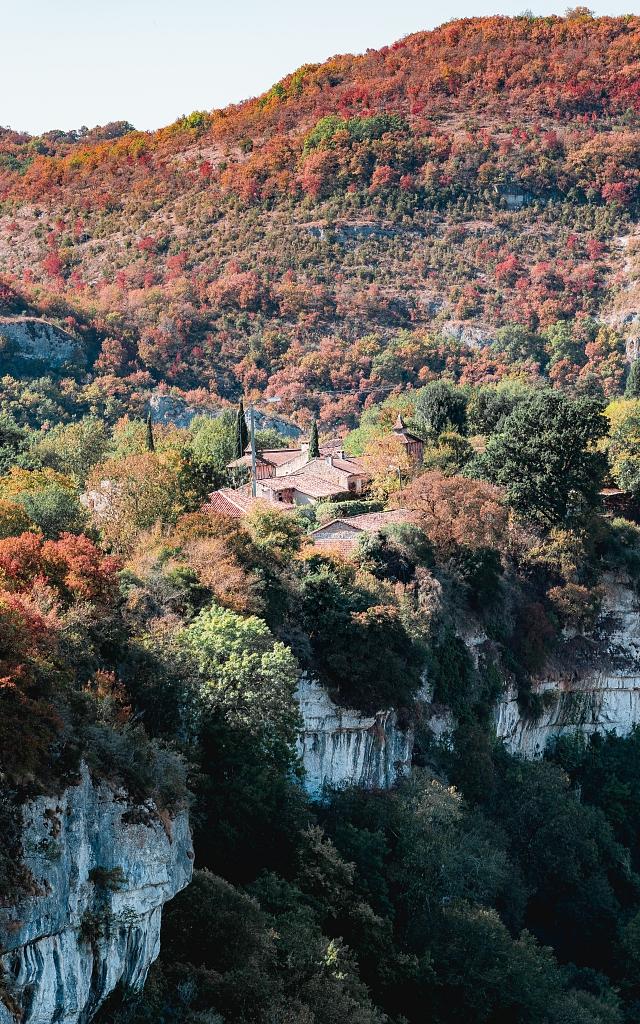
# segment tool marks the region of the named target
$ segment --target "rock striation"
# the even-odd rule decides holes
[[[152,395],[149,402],[149,411],[153,422],[164,425],[172,425],[186,429],[195,417],[201,415],[215,419],[223,414],[225,407],[208,404],[199,406],[190,405],[183,399],[167,392],[163,389],[158,389]],[[273,429],[282,435],[295,441],[302,436],[302,431],[294,422],[270,412],[255,408],[254,412],[255,430]],[[244,412],[248,430],[250,426],[248,409]]]
[[[368,789],[389,788],[410,765],[413,746],[413,729],[400,727],[396,711],[392,709],[380,711],[368,717],[357,711],[338,707],[316,680],[303,676],[298,687],[297,696],[303,724],[298,739],[298,750],[305,772],[305,788],[312,797],[320,797],[326,786],[338,787],[352,785]]]
[[[609,577],[605,582],[605,593],[602,611],[595,632],[587,637],[567,637],[565,663],[550,672],[534,686],[534,690],[542,699],[544,710],[536,719],[523,716],[518,706],[516,693],[509,688],[496,707],[496,733],[510,751],[529,758],[541,756],[549,741],[560,735],[571,733],[613,732],[619,735],[628,735],[640,721],[640,597],[622,581]]]
[[[68,363],[78,364],[85,361],[82,346],[74,337],[55,325],[41,318],[25,316],[16,317],[0,317],[0,355],[6,359],[15,354],[30,362],[45,364],[50,367],[58,368]]]
[[[0,1024],[73,1024],[85,1024],[118,984],[137,990],[143,986],[150,966],[159,953],[162,905],[190,882],[192,872],[193,852],[186,810],[173,817],[159,815],[152,803],[133,804],[125,792],[94,782],[83,766],[80,781],[57,797],[41,796],[22,807],[23,860],[32,880],[31,893],[0,912]]]
[[[526,715],[520,709],[515,688],[508,687],[496,703],[494,719],[496,735],[511,753],[528,758],[542,757],[548,743],[559,736],[578,732],[587,735],[597,732],[627,735],[640,723],[640,596],[624,581],[611,576],[604,580],[605,595],[601,614],[593,634],[566,636],[561,658],[532,687],[543,709],[538,716]],[[396,712],[390,708],[367,717],[356,711],[338,707],[317,682],[304,675],[296,692],[303,724],[297,747],[305,770],[305,788],[314,798],[321,795],[324,787],[354,785],[372,789],[390,787],[411,764],[414,740],[413,728],[400,726]],[[432,704],[427,685],[418,697],[422,720],[437,743],[449,745],[456,723],[449,709]],[[480,632],[466,634],[465,642],[473,659],[477,660],[487,638]]]

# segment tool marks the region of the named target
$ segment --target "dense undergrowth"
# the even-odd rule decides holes
[[[265,505],[238,521],[198,511],[210,487],[231,482],[226,466],[237,446],[235,415],[196,418],[189,428],[157,427],[124,417],[113,427],[95,415],[33,429],[4,414],[0,452],[0,560],[2,812],[9,838],[0,865],[3,900],[26,896],[15,813],[21,799],[73,782],[82,758],[93,774],[170,813],[190,799],[198,868],[193,884],[166,908],[162,952],[142,996],[118,991],[100,1014],[109,1023],[230,1022],[434,1021],[631,1022],[638,1009],[636,932],[640,901],[633,778],[639,737],[561,744],[544,763],[525,764],[495,746],[492,711],[506,685],[517,686],[523,715],[541,711],[534,683],[550,661],[571,666],[576,640],[597,625],[603,588],[611,572],[637,585],[640,541],[634,521],[602,517],[599,490],[622,472],[630,484],[629,513],[635,514],[638,402],[632,373],[625,398],[605,405],[601,398],[516,383],[473,389],[441,380],[371,408],[346,443],[364,454],[373,508],[390,503],[412,510],[411,520],[364,536],[349,557],[309,544],[308,530],[331,515],[330,503],[299,517]],[[316,674],[340,703],[369,712],[393,704],[418,726],[413,774],[390,793],[340,792],[315,806],[304,795],[294,750],[299,721],[293,693],[302,668]],[[426,677],[434,706],[452,712],[452,746],[436,745],[413,702]],[[423,465],[393,462],[403,456],[388,430],[399,409],[426,440]],[[475,661],[463,639],[474,631],[486,636]],[[80,502],[80,494],[107,497],[107,504]]]

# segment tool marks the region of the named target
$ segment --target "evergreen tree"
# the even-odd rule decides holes
[[[319,440],[317,422],[314,418],[312,425],[309,439],[308,456],[309,460],[320,457]]]
[[[242,397],[238,404],[236,423],[236,439],[237,459],[242,457],[249,442],[249,438]]]
[[[625,398],[634,399],[640,398],[640,359],[635,359],[631,365],[628,376],[625,389]]]
[[[489,439],[484,453],[478,457],[471,472],[505,488],[507,502],[521,515],[548,529],[562,523],[566,529],[573,516],[578,518],[597,507],[599,490],[606,467],[604,454],[596,449],[597,443],[607,434],[607,421],[597,400],[586,397],[574,399],[553,390],[540,389],[521,401],[503,423],[501,430]]]
[[[148,413],[146,421],[146,450],[150,452],[155,452],[155,445],[151,413]]]

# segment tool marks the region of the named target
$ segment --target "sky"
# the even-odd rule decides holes
[[[1,0],[4,44],[0,66],[0,125],[36,134],[55,128],[66,130],[126,119],[139,129],[155,129],[195,109],[211,110],[261,93],[303,63],[320,62],[338,53],[358,53],[390,43],[411,32],[434,27],[453,18],[498,14],[516,15],[527,8],[536,14],[563,13],[568,4],[527,0],[451,0],[446,5],[413,0],[153,0]],[[604,0],[590,5],[596,14],[623,14],[633,9],[631,5]]]

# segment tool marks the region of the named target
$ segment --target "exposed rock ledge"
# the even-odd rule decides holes
[[[124,792],[93,783],[84,767],[80,782],[57,797],[39,797],[23,807],[23,859],[37,887],[37,894],[20,900],[15,906],[0,910],[0,960],[6,985],[19,1009],[20,1024],[85,1024],[119,982],[136,990],[143,986],[149,968],[159,951],[162,905],[188,884],[192,874],[193,850],[186,811],[161,822],[152,805],[132,805]],[[0,1024],[16,1024],[16,1018],[0,1000]]]
[[[410,764],[413,745],[413,730],[400,728],[395,710],[378,711],[375,715],[366,716],[355,710],[341,708],[335,705],[326,692],[316,681],[303,675],[297,693],[303,725],[298,742],[298,749],[305,771],[305,788],[312,797],[320,796],[325,786],[341,786],[354,785],[369,789],[389,788]]]
[[[637,594],[618,580],[609,577],[605,582],[605,597],[599,623],[593,636],[581,639],[585,645],[579,660],[571,672],[560,669],[539,681],[533,690],[547,699],[548,705],[538,719],[522,718],[514,691],[507,691],[498,704],[496,714],[496,733],[510,751],[529,758],[541,756],[548,742],[559,735],[580,732],[584,734],[612,732],[622,736],[629,734],[640,721],[640,601]]]
[[[78,363],[84,359],[81,343],[61,328],[41,318],[26,316],[0,317],[0,338],[6,339],[11,347],[26,360],[42,362],[54,367],[59,367],[69,362]]]

